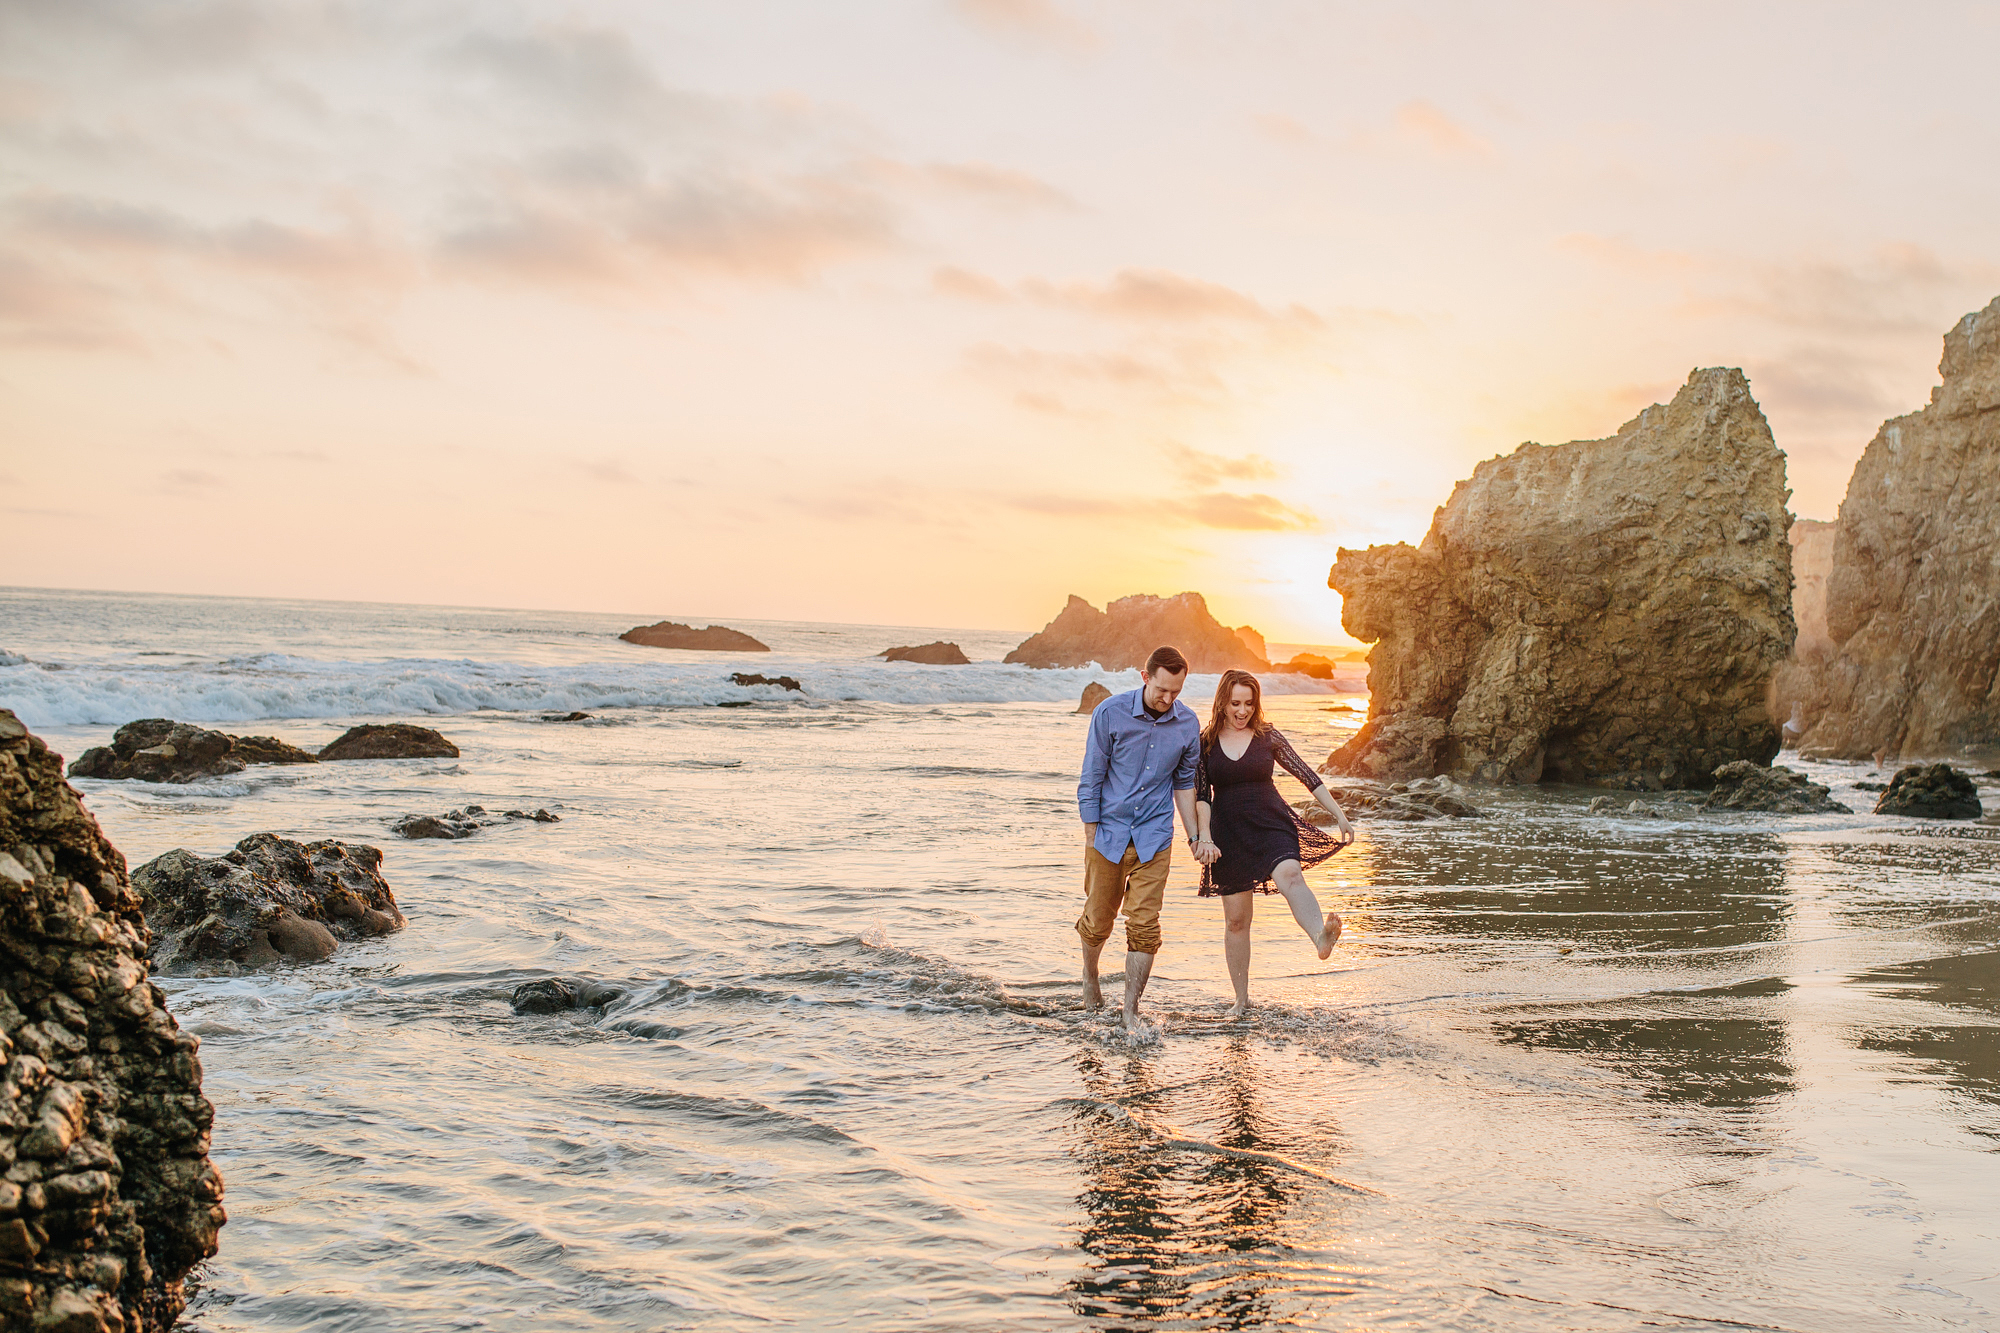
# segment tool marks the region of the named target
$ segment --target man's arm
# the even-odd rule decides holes
[[[1110,763],[1110,731],[1108,711],[1101,707],[1093,713],[1088,729],[1086,747],[1078,787],[1078,802],[1079,814],[1089,836],[1093,838],[1101,815],[1102,793]]]
[[[1183,789],[1177,789],[1174,793],[1174,801],[1189,840],[1195,839],[1199,831],[1196,811],[1195,788],[1191,785]]]

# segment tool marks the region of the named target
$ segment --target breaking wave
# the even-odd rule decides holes
[[[1075,701],[1094,680],[1116,691],[1138,686],[1137,670],[1039,669],[994,663],[947,667],[774,654],[749,665],[733,655],[727,663],[599,663],[533,666],[524,664],[424,658],[375,661],[329,661],[279,654],[261,654],[193,664],[128,661],[59,664],[0,654],[0,703],[32,726],[118,724],[149,716],[210,723],[384,715],[447,715],[481,711],[561,711],[651,707],[698,707],[749,701],[809,706],[846,702],[924,705]],[[1288,675],[1264,677],[1268,693],[1332,693],[1339,684]],[[774,685],[737,685],[729,677],[743,671],[798,679],[802,693]],[[1217,676],[1193,677],[1188,698],[1212,696]]]

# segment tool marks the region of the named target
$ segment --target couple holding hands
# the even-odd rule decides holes
[[[1343,928],[1338,914],[1321,910],[1302,873],[1354,841],[1351,824],[1323,781],[1262,716],[1260,684],[1252,673],[1232,669],[1221,676],[1206,727],[1179,699],[1189,668],[1178,649],[1161,646],[1148,657],[1141,688],[1108,697],[1092,713],[1077,800],[1087,837],[1084,911],[1075,924],[1082,941],[1084,1007],[1102,1007],[1098,960],[1122,904],[1126,919],[1124,1022],[1129,1031],[1141,1026],[1136,1011],[1161,942],[1159,919],[1169,867],[1175,809],[1188,832],[1191,852],[1202,867],[1200,896],[1223,898],[1225,956],[1235,995],[1231,1018],[1247,1011],[1253,891],[1281,893],[1321,959],[1328,958]],[[1280,766],[1302,783],[1336,821],[1337,837],[1298,818],[1275,788],[1274,770]]]

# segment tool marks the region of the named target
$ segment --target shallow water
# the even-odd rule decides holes
[[[462,758],[265,769],[185,788],[82,782],[89,803],[133,863],[181,844],[212,854],[258,829],[379,844],[410,927],[318,966],[246,978],[166,981],[177,1014],[200,1036],[231,1220],[187,1323],[198,1330],[857,1328],[2000,1328],[2000,828],[1854,816],[1611,819],[1587,816],[1588,790],[1481,793],[1492,817],[1430,825],[1363,824],[1361,841],[1308,877],[1348,929],[1331,962],[1319,965],[1276,898],[1258,904],[1251,1020],[1227,1022],[1218,910],[1177,866],[1149,1003],[1159,1031],[1137,1043],[1074,1004],[1076,682],[982,676],[892,688],[962,697],[899,703],[873,684],[928,670],[862,662],[880,632],[847,627],[760,659],[675,662],[676,687],[699,695],[729,670],[798,669],[859,699],[757,697],[750,708],[604,704],[582,725],[492,707],[436,718]],[[0,700],[71,756],[125,718],[65,721],[54,685],[10,686],[8,673],[64,666],[107,708],[114,675],[132,697],[224,700],[267,615],[288,662],[251,668],[320,682],[320,699],[361,698],[386,671],[493,677],[525,696],[580,675],[623,683],[664,670],[578,617],[512,634],[503,614],[166,601],[172,683],[129,656],[145,634],[62,635],[96,608],[53,600],[30,615],[0,599],[0,643],[39,667],[0,667]],[[464,842],[402,842],[387,822],[466,803],[550,806],[561,824],[493,827]],[[291,685],[241,694],[245,729],[317,745],[354,721],[418,716],[408,709],[312,717]],[[615,981],[630,992],[603,1013],[514,1017],[511,988],[550,973]],[[1309,756],[1354,724],[1340,697],[1274,698],[1278,722]],[[1860,811],[1862,767],[1809,765]]]

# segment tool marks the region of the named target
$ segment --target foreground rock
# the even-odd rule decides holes
[[[795,692],[803,692],[802,683],[795,678],[788,676],[767,677],[759,673],[733,673],[729,678],[732,683],[742,687],[761,686],[772,686]]]
[[[460,757],[459,748],[435,730],[411,724],[394,723],[390,724],[366,724],[352,728],[318,753],[320,762],[383,759]]]
[[[769,647],[747,634],[723,626],[713,625],[700,629],[678,622],[662,621],[649,626],[636,627],[618,636],[623,641],[652,647],[704,651],[730,651],[769,652]]]
[[[955,642],[937,641],[926,645],[897,647],[886,650],[878,655],[889,661],[902,661],[933,665],[969,665],[970,660]]]
[[[2000,691],[1993,687],[2000,660],[2000,483],[2000,298],[1965,317],[1945,336],[1940,384],[1923,410],[1884,422],[1855,467],[1842,503],[1825,593],[1826,633],[1831,646],[1822,660],[1800,659],[1798,672],[1787,671],[1780,705],[1799,702],[1806,726],[1799,747],[1806,755],[1858,759],[1878,754],[1923,756],[2000,741]]]
[[[180,783],[239,772],[250,764],[292,764],[317,762],[314,755],[277,738],[261,736],[239,737],[165,719],[142,719],[119,727],[110,746],[90,748],[70,766],[69,777]]]
[[[202,1094],[197,1038],[179,1029],[161,991],[147,979],[147,927],[121,857],[62,778],[60,759],[6,710],[0,710],[0,1154],[8,1169],[0,1183],[0,1327],[87,1333],[157,1333],[170,1327],[184,1307],[183,1278],[215,1251],[224,1216],[222,1180],[208,1158],[212,1106]]]
[[[1829,787],[1813,782],[1804,774],[1782,766],[1767,767],[1745,761],[1735,761],[1716,769],[1714,786],[1700,807],[1704,811],[1747,811],[1796,814],[1815,813],[1851,813],[1850,807],[1831,799]]]
[[[1087,685],[1082,693],[1079,705],[1075,712],[1079,714],[1093,714],[1097,706],[1112,695],[1112,691],[1100,682],[1092,682]]]
[[[1938,819],[1979,819],[1983,812],[1976,786],[1968,776],[1945,763],[1907,766],[1896,773],[1874,807],[1874,813]]]
[[[1697,369],[1669,405],[1649,407],[1610,438],[1551,447],[1530,444],[1481,465],[1456,487],[1419,548],[1402,544],[1340,551],[1328,583],[1344,595],[1343,625],[1355,637],[1370,641],[1370,721],[1328,761],[1334,771],[1386,779],[1442,774],[1487,783],[1567,782],[1651,789],[1705,786],[1716,767],[1738,759],[1768,763],[1780,741],[1767,715],[1766,685],[1793,642],[1784,460],[1740,370]]]
[[[549,978],[519,985],[512,994],[511,1007],[516,1014],[547,1014],[585,1008],[600,1008],[622,997],[626,993],[622,988],[608,984],[577,979]]]
[[[588,721],[594,716],[579,709],[566,714],[555,714],[543,715],[542,720],[546,722],[564,723]]]
[[[509,810],[494,818],[480,805],[469,805],[440,815],[407,816],[392,825],[393,830],[401,836],[410,839],[459,839],[471,836],[481,828],[510,821],[545,823],[560,822],[560,817],[541,807],[533,811]]]
[[[371,938],[401,929],[406,924],[390,887],[378,872],[383,854],[375,847],[330,841],[300,844],[266,832],[248,836],[222,857],[204,858],[184,849],[173,850],[136,869],[131,876],[152,932],[151,958],[161,970],[175,974],[232,975],[284,962],[318,962],[334,954],[340,942]]]
[[[1073,594],[1062,612],[1041,631],[1010,652],[1003,661],[1042,668],[1074,668],[1096,664],[1108,670],[1141,668],[1154,649],[1166,644],[1179,648],[1195,673],[1212,674],[1232,668],[1266,672],[1268,664],[1238,637],[1237,632],[1216,622],[1200,593],[1186,592],[1170,597],[1135,595],[1112,601],[1103,612]]]

